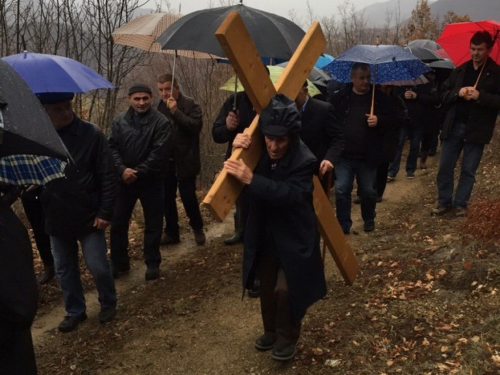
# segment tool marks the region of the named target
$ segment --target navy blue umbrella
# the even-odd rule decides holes
[[[409,80],[414,80],[431,69],[424,64],[424,63],[402,47],[393,45],[357,45],[346,51],[322,69],[332,74],[334,80],[344,83],[350,82],[351,70],[353,64],[357,62],[369,64],[376,84],[381,84],[389,82]]]
[[[25,52],[18,54],[1,58],[14,68],[14,69],[25,81],[34,93],[55,92],[65,92],[82,93],[97,89],[102,89],[115,88],[115,86],[93,70],[85,65],[75,60],[62,56]]]

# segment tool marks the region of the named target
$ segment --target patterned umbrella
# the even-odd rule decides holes
[[[64,162],[59,159],[45,156],[25,155],[12,155],[0,158],[0,183],[12,185],[44,185],[53,180],[65,177],[64,170],[67,163]]]

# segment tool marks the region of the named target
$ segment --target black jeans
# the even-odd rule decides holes
[[[128,232],[130,219],[137,200],[141,202],[143,210],[145,226],[144,235],[144,250],[145,262],[148,267],[157,267],[161,262],[160,245],[163,220],[164,194],[164,184],[162,180],[141,185],[137,185],[133,184],[129,185],[120,184],[118,191],[115,209],[110,231],[110,239],[111,259],[114,264],[119,265],[129,265],[128,244]]]
[[[203,223],[196,194],[196,177],[191,177],[180,179],[177,178],[174,168],[169,169],[165,181],[165,205],[164,214],[166,223],[165,232],[171,239],[179,239],[179,234],[178,213],[176,201],[177,189],[179,190],[180,196],[186,213],[189,218],[189,224],[195,231],[203,229]]]

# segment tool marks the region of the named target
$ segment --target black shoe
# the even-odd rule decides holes
[[[239,243],[242,242],[242,237],[241,233],[237,232],[235,232],[232,236],[224,240],[224,244],[227,245],[234,245]]]
[[[376,200],[377,204],[378,203],[382,202],[383,198],[381,197],[377,197]]]
[[[160,271],[158,267],[150,267],[152,268],[148,268],[145,274],[145,277],[146,281],[159,279],[160,275]]]
[[[431,210],[431,216],[441,216],[445,214],[450,211],[451,211],[451,207],[443,206],[439,206]]]
[[[130,269],[130,264],[119,264],[111,263],[111,272],[114,279],[117,279],[121,273],[122,274],[128,272]]]
[[[198,229],[200,230],[194,230],[194,235],[196,244],[201,246],[202,244],[203,246],[206,241],[206,237],[204,232],[203,229]]]
[[[277,339],[275,334],[269,333],[265,333],[256,340],[254,345],[257,350],[264,351],[272,350]]]
[[[255,279],[254,282],[254,284],[252,288],[247,290],[248,296],[251,298],[259,298],[260,296],[260,281],[259,279]]]
[[[78,316],[73,317],[71,316],[65,316],[62,322],[59,324],[58,329],[61,332],[66,332],[64,333],[70,332],[77,328],[79,324],[87,319],[87,317],[86,313],[83,313]]]
[[[363,228],[365,232],[369,232],[374,231],[375,227],[374,223],[365,223]]]
[[[116,306],[107,306],[109,307],[105,307],[101,308],[101,310],[98,315],[99,322],[102,324],[108,323],[108,322],[112,321],[116,314]]]
[[[279,361],[288,361],[292,359],[294,357],[296,349],[296,345],[292,344],[280,350],[273,349],[272,354],[272,359]]]
[[[178,236],[176,237],[172,237],[166,234],[163,234],[161,240],[160,244],[163,245],[172,245],[180,243],[180,237]]]
[[[362,198],[358,196],[358,197],[355,198],[353,202],[355,204],[361,204],[362,200]]]
[[[45,267],[41,274],[38,276],[37,280],[40,285],[42,285],[46,284],[54,278],[55,274],[55,270],[53,266],[49,267]]]

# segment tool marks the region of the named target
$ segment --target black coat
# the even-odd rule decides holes
[[[49,183],[45,188],[42,194],[42,200],[45,216],[45,232],[51,236],[80,235],[87,234],[94,230],[93,224],[96,217],[108,221],[112,219],[117,186],[116,173],[108,144],[105,136],[98,127],[75,116],[74,121],[69,125],[58,130],[59,135],[74,160],[75,165],[69,165],[66,169],[66,179],[57,179]]]
[[[212,128],[212,134],[213,138],[216,143],[228,143],[228,145],[225,157],[227,160],[232,152],[232,144],[237,134],[243,132],[252,122],[256,114],[256,113],[250,100],[245,92],[238,92],[236,98],[236,103],[239,120],[239,126],[233,131],[229,131],[226,126],[226,116],[233,110],[234,102],[234,94],[231,95],[225,102],[221,108]]]
[[[293,315],[296,321],[300,321],[304,315],[307,308],[326,294],[326,287],[319,245],[319,234],[312,201],[313,187],[312,177],[316,169],[316,159],[304,143],[296,139],[294,146],[279,162],[271,179],[264,176],[271,160],[265,150],[254,172],[252,182],[243,190],[250,201],[248,219],[245,229],[243,271],[243,283],[245,288],[253,281],[252,274],[255,269],[259,251],[270,251],[265,245],[270,239],[274,244],[287,281]]]
[[[319,164],[325,159],[329,161],[334,165],[338,162],[344,145],[343,132],[342,126],[339,124],[335,115],[334,107],[330,104],[313,98],[309,98],[304,111],[301,116],[301,126],[300,137],[309,148],[317,159]]]
[[[489,143],[492,137],[497,116],[500,109],[500,67],[489,57],[476,89],[480,92],[478,100],[470,100],[470,106],[469,117],[466,123],[466,128],[465,141],[472,143],[485,144]],[[469,61],[456,68],[451,74],[449,78],[444,82],[441,88],[441,100],[443,104],[449,107],[443,127],[441,135],[442,139],[446,139],[451,132],[455,119],[456,107],[465,101],[458,96],[459,91],[463,86],[463,82],[466,68],[473,62]]]
[[[145,184],[152,182],[163,180],[168,164],[168,160],[173,151],[172,138],[172,127],[169,119],[156,110],[152,108],[141,118],[139,129],[135,127],[132,116],[133,112],[132,106],[128,110],[117,115],[112,122],[111,132],[108,141],[120,181],[123,173],[126,168],[131,168],[137,171],[137,181],[133,184]]]
[[[153,107],[163,114],[168,117],[172,125],[173,150],[173,156],[175,161],[176,173],[178,178],[183,178],[196,177],[200,172],[201,167],[200,154],[200,135],[203,125],[201,108],[192,98],[179,93],[179,97],[177,101],[177,110],[172,114],[161,98],[155,101]]]
[[[0,374],[18,374],[29,375],[37,373],[35,359],[30,330],[37,310],[37,286],[33,266],[33,257],[31,245],[26,228],[8,206],[0,200]]]

